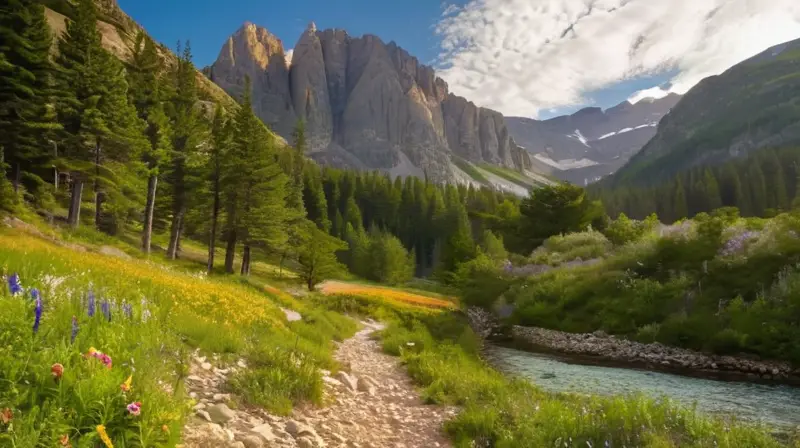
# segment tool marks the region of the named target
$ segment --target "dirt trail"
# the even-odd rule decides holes
[[[222,393],[227,376],[234,370],[246,368],[242,361],[228,369],[217,369],[210,364],[214,361],[197,357],[194,361],[188,383],[189,391],[198,398],[196,414],[184,430],[185,448],[228,447],[239,448],[290,447],[312,448],[316,447],[381,448],[419,447],[424,448],[451,446],[442,430],[443,423],[457,413],[457,409],[423,404],[416,389],[397,358],[384,354],[378,343],[370,338],[371,333],[381,328],[380,324],[370,321],[353,337],[339,344],[336,357],[349,373],[340,372],[332,377],[325,374],[326,405],[320,408],[298,407],[290,417],[273,416],[262,409],[231,410],[224,404],[230,397]]]

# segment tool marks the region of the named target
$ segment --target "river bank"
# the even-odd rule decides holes
[[[600,332],[576,334],[534,327],[513,326],[500,330],[495,319],[487,311],[471,309],[467,312],[475,332],[485,338],[499,344],[526,350],[556,355],[568,362],[621,367],[625,366],[705,378],[776,384],[800,385],[800,369],[794,368],[787,362],[763,360],[753,358],[715,355],[654,343],[647,344],[620,338]]]

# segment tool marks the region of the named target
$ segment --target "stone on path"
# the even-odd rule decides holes
[[[251,433],[259,438],[264,442],[271,443],[275,441],[276,437],[271,426],[268,424],[262,424],[252,428]]]
[[[226,404],[221,403],[212,406],[207,409],[207,412],[211,419],[214,423],[223,424],[228,422],[232,420],[235,416],[235,412],[230,409]]]
[[[357,383],[357,379],[345,372],[341,371],[334,376],[334,378],[343,384],[349,389],[353,391],[357,391],[358,389]]]

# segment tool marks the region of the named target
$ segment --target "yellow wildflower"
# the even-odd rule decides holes
[[[132,375],[130,375],[124,383],[120,386],[122,391],[124,392],[128,392],[131,390],[132,382]]]
[[[107,448],[113,448],[113,444],[107,433],[104,425],[97,425],[96,429],[102,441],[103,441]]]

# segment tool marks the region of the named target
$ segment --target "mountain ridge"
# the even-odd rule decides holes
[[[677,172],[700,165],[718,164],[733,158],[743,157],[761,148],[786,146],[800,142],[800,38],[774,46],[732,67],[721,74],[704,79],[689,91],[671,113],[660,122],[656,134],[613,178],[613,183],[627,182],[637,184],[648,184],[665,179]]]
[[[248,75],[253,80],[253,95],[258,115],[279,134],[289,139],[297,119],[304,119],[312,158],[326,164],[363,169],[379,169],[395,175],[415,175],[437,181],[451,181],[457,178],[453,157],[460,157],[474,164],[489,163],[524,173],[535,168],[531,156],[513,141],[501,113],[477,106],[466,99],[450,93],[446,82],[435,75],[434,69],[424,64],[393,42],[385,43],[376,35],[354,37],[339,29],[317,30],[313,23],[302,33],[293,49],[291,65],[286,66],[284,45],[265,28],[248,23],[238,29],[225,43],[216,62],[203,70],[211,79],[230,94],[235,95]],[[271,35],[266,46],[258,37]]]
[[[613,173],[620,167],[655,135],[655,126],[681,99],[680,95],[672,93],[662,98],[632,103],[627,100],[604,110],[598,107],[586,107],[570,115],[554,117],[547,120],[538,120],[521,117],[507,117],[506,121],[512,136],[538,160],[551,167],[553,175],[567,181],[585,185]]]

